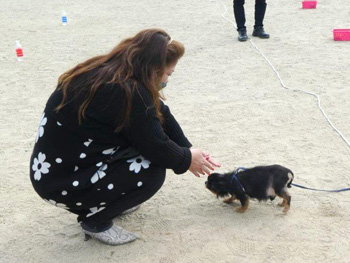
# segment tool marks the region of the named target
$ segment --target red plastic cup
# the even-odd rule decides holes
[[[335,41],[350,41],[350,29],[334,29],[333,32],[333,36]]]
[[[23,50],[21,48],[17,48],[16,51],[17,57],[23,57]]]
[[[305,9],[315,9],[317,5],[317,1],[303,1],[302,4],[302,8]]]

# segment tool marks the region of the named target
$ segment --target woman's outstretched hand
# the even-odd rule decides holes
[[[214,169],[214,165],[215,167],[219,167],[222,165],[221,164],[217,162],[206,153],[199,149],[190,149],[192,156],[191,164],[189,169],[195,176],[200,177],[200,174],[205,175],[205,174],[210,175],[211,171],[215,170]]]

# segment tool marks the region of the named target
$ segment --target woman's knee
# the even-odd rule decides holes
[[[166,170],[164,168],[160,168],[155,170],[154,171],[152,175],[151,174],[152,180],[152,188],[153,188],[158,191],[162,186],[164,183],[166,175]]]

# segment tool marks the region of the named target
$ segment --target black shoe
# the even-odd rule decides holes
[[[263,27],[257,27],[255,28],[254,29],[254,30],[252,34],[253,36],[261,38],[266,39],[270,37],[270,35],[265,32]]]
[[[248,37],[247,34],[246,29],[240,29],[242,30],[238,30],[239,35],[238,38],[238,39],[240,42],[247,41]]]

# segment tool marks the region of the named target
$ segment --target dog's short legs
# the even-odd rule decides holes
[[[284,207],[285,207],[283,211],[285,213],[287,213],[289,210],[290,209],[291,197],[289,194],[286,194],[284,198],[285,198],[286,202]]]
[[[284,189],[281,189],[278,193],[276,192],[282,199],[283,197],[283,200],[281,204],[283,206],[284,206],[283,212],[286,213],[289,211],[291,202],[291,197],[288,192],[286,188],[282,188]]]
[[[242,205],[241,207],[236,209],[236,212],[243,213],[248,209],[249,203],[249,197],[246,195],[245,194],[243,198],[243,195],[240,199],[240,201]]]
[[[284,198],[281,203],[277,205],[284,207],[285,206],[286,200]]]
[[[236,198],[233,194],[232,196],[224,200],[223,202],[227,204],[231,204],[235,199],[236,201]]]

